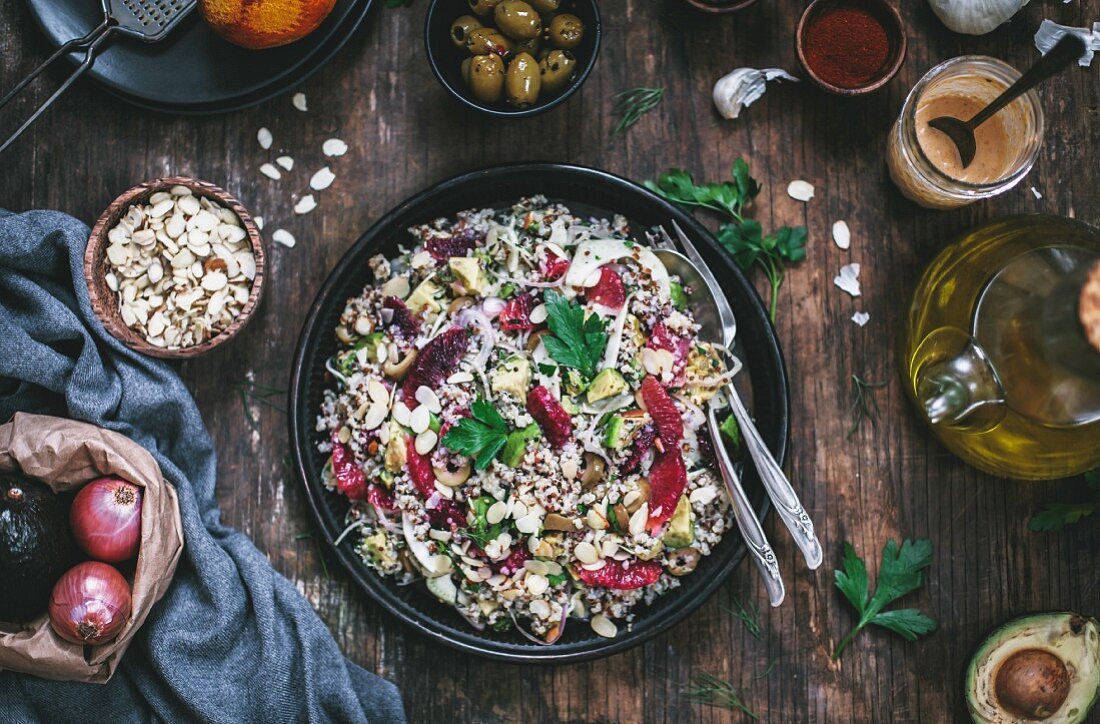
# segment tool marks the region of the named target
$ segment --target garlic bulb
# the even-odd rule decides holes
[[[782,69],[774,68],[768,69],[738,68],[719,79],[714,86],[712,97],[717,110],[724,118],[733,119],[738,117],[742,109],[750,105],[764,94],[766,87],[766,81],[780,79],[796,81],[799,80]]]
[[[950,30],[960,33],[975,35],[986,34],[1011,18],[1021,8],[1030,0],[929,0],[932,10]]]

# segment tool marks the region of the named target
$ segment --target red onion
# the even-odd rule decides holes
[[[99,644],[113,639],[127,622],[131,611],[131,592],[126,580],[116,568],[93,560],[79,564],[65,573],[54,586],[49,602],[49,616],[52,628],[62,639],[77,644]]]
[[[71,527],[77,544],[90,558],[109,563],[118,563],[134,558],[138,552],[141,534],[142,488],[126,481],[112,477],[104,477],[89,482],[77,494],[72,504],[70,514]]]

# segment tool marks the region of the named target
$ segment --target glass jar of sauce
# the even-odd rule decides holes
[[[887,159],[891,178],[906,197],[925,207],[939,209],[955,208],[1005,192],[1020,182],[1033,166],[1043,141],[1044,117],[1035,90],[1024,94],[976,129],[976,155],[971,164],[963,169],[956,147],[946,135],[928,125],[929,120],[946,114],[967,121],[1020,77],[1017,70],[999,60],[984,56],[962,56],[945,61],[932,69],[911,89],[889,138]]]

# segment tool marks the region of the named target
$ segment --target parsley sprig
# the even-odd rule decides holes
[[[771,287],[769,308],[771,319],[775,321],[779,292],[785,277],[786,267],[805,258],[807,231],[804,226],[782,227],[772,234],[764,235],[760,222],[745,217],[745,208],[760,192],[761,186],[751,175],[747,163],[739,157],[733,164],[731,171],[732,181],[715,183],[696,184],[691,174],[679,169],[671,169],[660,176],[657,182],[647,181],[645,186],[665,199],[686,207],[707,209],[728,217],[730,221],[721,225],[717,237],[722,246],[731,254],[738,266],[747,272],[756,265],[762,269]]]
[[[932,563],[932,544],[930,540],[904,540],[901,546],[891,539],[884,545],[878,578],[874,595],[870,594],[867,568],[850,543],[844,544],[843,570],[835,570],[835,584],[860,615],[857,625],[840,641],[832,657],[836,661],[844,649],[864,627],[870,624],[885,627],[911,641],[934,630],[937,626],[936,621],[913,608],[882,611],[887,605],[920,587],[923,581],[922,571]]]
[[[615,104],[613,111],[620,119],[613,131],[613,135],[623,133],[638,122],[642,116],[655,108],[663,99],[665,91],[663,87],[655,88],[638,87],[618,93],[614,98]]]
[[[1047,503],[1045,507],[1031,518],[1028,524],[1029,529],[1036,532],[1046,532],[1061,531],[1068,525],[1072,525],[1100,510],[1100,469],[1085,474],[1084,478],[1091,494],[1090,499],[1076,503],[1056,502]]]
[[[544,336],[542,341],[549,355],[562,366],[576,369],[587,378],[593,378],[597,372],[608,341],[605,323],[598,315],[586,315],[584,307],[571,302],[555,291],[545,292],[544,299],[548,314],[547,321],[552,334]]]
[[[463,418],[443,436],[443,445],[454,452],[473,457],[476,470],[484,470],[491,464],[506,443],[509,432],[507,423],[492,405],[482,397],[471,405],[471,417]]]

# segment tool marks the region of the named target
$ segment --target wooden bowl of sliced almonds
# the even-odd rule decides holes
[[[120,195],[102,214],[92,229],[84,259],[84,270],[92,308],[108,332],[135,351],[159,358],[189,358],[201,355],[235,337],[256,312],[263,290],[265,259],[262,237],[250,214],[238,200],[215,184],[186,177],[169,177],[143,182]]]

